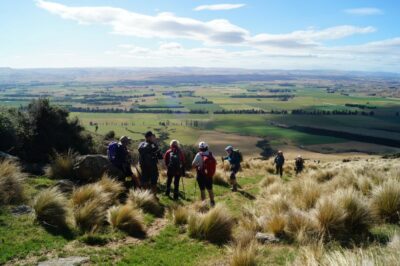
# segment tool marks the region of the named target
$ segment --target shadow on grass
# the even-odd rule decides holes
[[[71,240],[75,239],[76,235],[76,232],[75,232],[67,226],[61,227],[59,227],[44,223],[40,223],[47,232],[53,235],[57,236],[61,236],[67,240]]]

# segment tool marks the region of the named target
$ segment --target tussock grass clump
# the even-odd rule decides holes
[[[345,211],[346,216],[344,221],[345,225],[345,229],[350,233],[357,233],[366,232],[371,227],[374,222],[374,219],[369,207],[366,203],[366,199],[358,192],[351,188],[344,190],[339,190],[333,195],[331,200],[338,203],[339,207]]]
[[[74,177],[74,173],[73,168],[77,154],[70,149],[67,153],[63,154],[57,153],[55,155],[50,162],[49,166],[46,170],[46,175],[47,175],[52,178],[69,179],[73,179]]]
[[[320,235],[335,238],[343,236],[345,232],[345,224],[346,214],[343,208],[340,207],[337,202],[332,201],[331,197],[324,197],[319,199],[313,212],[315,218],[317,222],[317,229]]]
[[[110,200],[109,194],[103,193],[96,197],[87,201],[83,204],[74,209],[74,215],[77,226],[83,231],[88,232],[93,232],[95,231],[105,224],[106,220],[106,213],[108,206],[109,208]]]
[[[304,178],[306,179],[297,180],[291,184],[290,190],[290,194],[293,199],[294,204],[299,208],[304,210],[308,210],[314,207],[316,202],[319,198],[321,194],[321,186],[317,182],[310,178]]]
[[[394,223],[400,221],[400,182],[393,180],[389,180],[378,186],[372,191],[371,207],[373,212],[381,219],[388,222]]]
[[[213,243],[222,244],[227,242],[232,239],[232,229],[235,223],[234,219],[226,207],[218,204],[212,209],[208,213],[202,214],[196,213],[192,213],[189,217],[188,229],[190,237],[200,239],[207,240]]]
[[[21,203],[24,199],[24,193],[23,182],[25,175],[21,171],[19,165],[15,163],[8,160],[3,160],[5,161],[0,161],[0,205],[12,204]]]
[[[44,225],[53,227],[54,228],[64,229],[68,228],[68,216],[69,212],[67,204],[68,202],[66,197],[56,188],[52,188],[41,191],[35,198],[33,203],[33,207],[35,211],[37,221]]]
[[[335,177],[338,173],[338,171],[336,170],[315,170],[311,175],[312,178],[319,182],[325,182],[330,180]]]
[[[290,238],[301,244],[305,244],[313,242],[318,237],[317,230],[317,225],[315,220],[309,213],[299,210],[291,210],[288,214],[287,222],[285,229],[285,234]]]
[[[272,216],[268,217],[265,223],[263,230],[264,231],[272,233],[276,236],[279,237],[281,237],[285,235],[285,229],[287,222],[287,216],[283,214],[273,214]]]
[[[108,210],[107,219],[109,223],[113,228],[117,228],[133,236],[142,236],[145,232],[144,222],[142,212],[130,204],[127,204],[122,206],[114,206]]]
[[[229,185],[229,181],[225,177],[226,173],[223,173],[220,171],[218,169],[213,177],[213,184],[221,186],[228,187]]]
[[[180,206],[178,206],[173,212],[173,220],[175,225],[183,225],[188,223],[189,214],[189,210],[187,208]]]
[[[80,206],[84,204],[88,201],[92,200],[98,197],[102,197],[100,196],[105,193],[105,192],[102,187],[98,184],[89,184],[78,188],[73,191],[71,199],[74,207]],[[110,196],[110,193],[106,195]]]
[[[122,183],[116,180],[111,178],[107,175],[106,174],[102,176],[101,180],[96,183],[99,184],[104,192],[109,193],[114,201],[118,200],[118,198],[125,190],[125,188]]]
[[[202,201],[200,202],[195,202],[192,206],[194,211],[196,212],[205,213],[209,211],[210,210],[210,206],[208,205],[206,201]]]
[[[256,266],[257,264],[257,244],[256,242],[252,242],[247,245],[243,245],[239,244],[229,248],[229,250],[231,253],[230,265],[233,266]]]
[[[267,175],[261,182],[261,187],[264,187],[265,188],[269,186],[274,183],[282,181],[279,179],[281,178],[279,178],[275,175]]]
[[[152,214],[157,216],[161,216],[163,213],[163,209],[159,202],[151,192],[150,190],[130,190],[128,197],[128,202],[144,211]]]

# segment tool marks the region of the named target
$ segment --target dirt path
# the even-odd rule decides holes
[[[83,255],[87,256],[88,253],[92,253],[107,249],[116,250],[123,246],[132,245],[137,245],[141,243],[145,240],[154,237],[158,235],[162,229],[164,229],[168,222],[167,218],[158,218],[153,221],[147,229],[147,234],[146,238],[141,239],[128,236],[122,239],[118,239],[114,241],[111,241],[106,244],[102,246],[93,246],[84,244],[78,240],[74,240],[65,245],[61,250],[52,250],[43,252],[37,255],[27,257],[23,259],[16,259],[6,263],[5,266],[18,265],[36,265],[40,259],[40,261],[52,259],[57,258],[60,253],[64,254],[68,254],[68,256]],[[114,260],[118,260],[119,258],[117,254],[113,254]],[[90,262],[83,265],[93,265]]]

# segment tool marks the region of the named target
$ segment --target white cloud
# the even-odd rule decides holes
[[[42,0],[38,0],[37,5],[42,8],[65,19],[71,19],[83,24],[102,24],[112,26],[112,33],[148,38],[157,38],[164,39],[183,38],[200,41],[206,44],[261,46],[281,46],[285,48],[298,48],[316,45],[319,41],[343,38],[352,35],[370,33],[376,30],[372,27],[357,27],[348,25],[333,27],[321,30],[311,29],[299,31],[295,31],[287,34],[270,34],[264,33],[252,36],[248,30],[233,24],[225,19],[217,19],[209,21],[202,21],[190,18],[176,16],[171,13],[160,13],[155,16],[150,16],[128,11],[124,9],[111,7],[71,7],[56,3]]]
[[[344,12],[353,15],[359,15],[363,16],[374,15],[381,15],[384,13],[383,10],[379,9],[380,8],[367,7],[363,7],[363,8],[345,9]]]
[[[195,11],[199,11],[208,10],[213,11],[224,10],[228,10],[237,9],[245,6],[245,4],[216,4],[212,5],[201,5],[194,8]]]

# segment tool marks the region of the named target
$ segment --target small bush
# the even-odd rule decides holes
[[[132,205],[137,207],[141,209],[146,212],[150,213],[157,216],[161,216],[163,213],[163,209],[156,198],[155,197],[151,192],[150,190],[130,190],[128,197],[128,203],[129,201]]]
[[[254,241],[248,245],[237,245],[232,248],[231,249],[232,256],[230,261],[230,265],[233,266],[253,266],[257,265],[257,245]]]
[[[189,212],[187,208],[180,206],[173,211],[173,220],[175,225],[183,225],[188,223]]]
[[[67,153],[64,154],[56,153],[54,157],[50,162],[49,168],[47,169],[46,173],[49,177],[53,178],[68,179],[73,179],[74,177],[74,173],[73,168],[75,160],[77,153],[74,153],[70,148]]]
[[[144,225],[143,216],[141,212],[130,204],[128,204],[121,206],[114,206],[108,210],[108,221],[113,228],[117,228],[133,236],[140,236],[145,233],[145,229]]]
[[[34,200],[33,206],[36,215],[36,219],[41,223],[47,226],[52,226],[50,227],[64,229],[68,228],[68,222],[67,224],[68,214],[67,199],[60,191],[55,188],[52,188],[41,191]]]
[[[110,140],[114,139],[116,135],[114,131],[112,130],[108,131],[104,136],[105,141],[106,140]]]
[[[202,239],[207,240],[213,243],[222,244],[227,242],[232,239],[232,229],[234,224],[234,220],[227,208],[221,205],[217,205],[206,214],[202,214],[194,213],[189,216],[189,222],[188,226],[189,236],[193,238]]]
[[[317,239],[317,234],[316,221],[306,212],[298,210],[291,210],[288,214],[287,222],[285,229],[285,234],[295,241],[300,244],[306,244],[311,242]]]
[[[0,161],[0,205],[21,203],[24,199],[24,191],[22,183],[25,176],[21,171],[20,167],[15,163],[8,160],[3,160],[5,161]]]
[[[385,221],[394,223],[399,221],[400,217],[400,182],[391,180],[385,182],[381,185],[377,187],[372,191],[372,195],[371,206],[374,213],[380,218]]]

